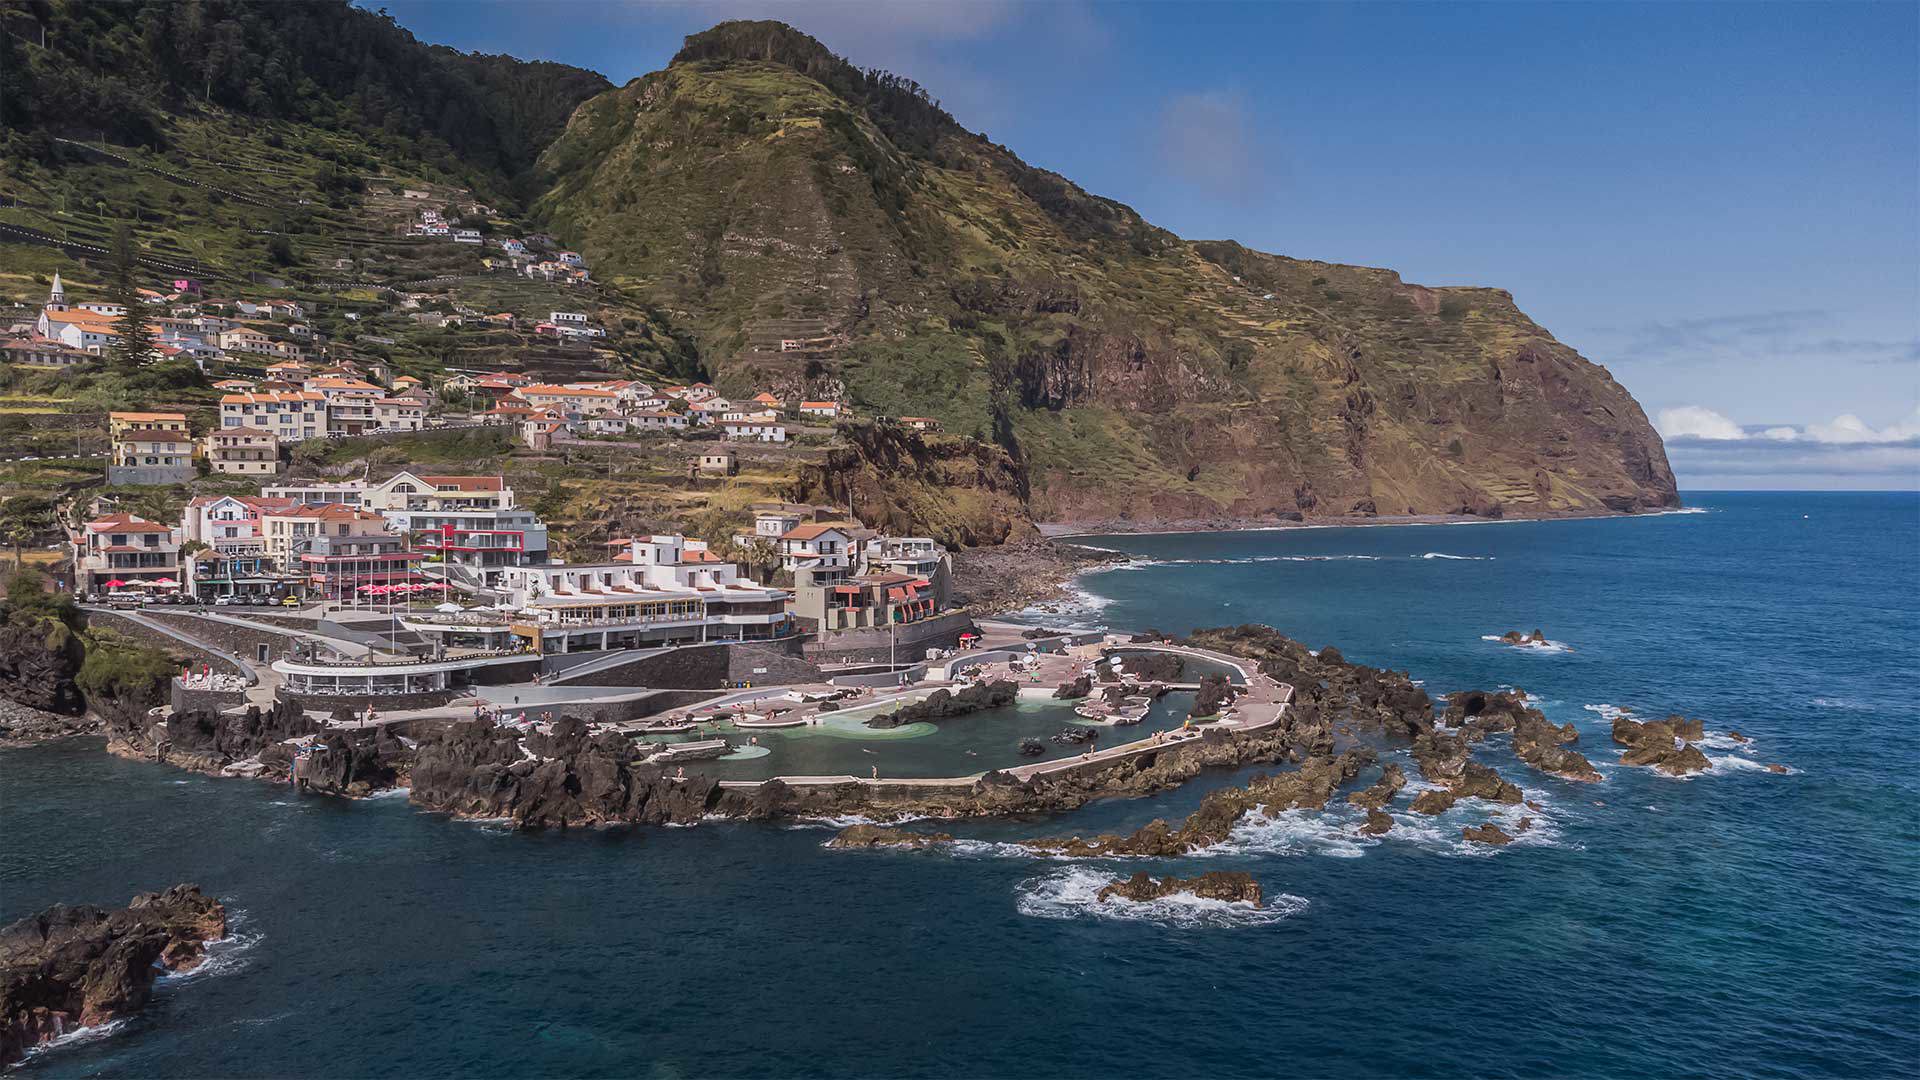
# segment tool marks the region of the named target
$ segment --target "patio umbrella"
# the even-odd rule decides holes
[[[117,578],[106,581],[104,587],[111,589],[123,587],[129,584],[125,581]]]
[[[170,577],[163,577],[152,581],[155,586],[173,586],[179,584],[176,580]]]
[[[448,603],[443,603],[436,606],[434,610],[443,613],[459,613],[462,609],[458,604]]]

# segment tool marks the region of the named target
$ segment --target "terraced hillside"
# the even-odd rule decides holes
[[[741,391],[775,376],[793,393],[846,392],[871,413],[934,415],[950,430],[999,444],[1023,471],[1032,515],[1060,522],[1142,522],[1458,512],[1487,515],[1630,511],[1678,502],[1661,441],[1624,387],[1520,313],[1504,290],[1413,286],[1387,270],[1284,259],[1224,242],[1187,242],[961,128],[912,82],[856,70],[807,36],[781,24],[733,22],[693,36],[671,66],[587,101],[541,158],[535,219],[588,254],[598,268],[693,332],[723,388]],[[814,329],[797,357],[768,349],[766,329],[793,323]]]

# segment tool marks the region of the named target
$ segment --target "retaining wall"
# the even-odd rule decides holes
[[[806,648],[806,657],[820,663],[866,661],[884,663],[894,656],[902,663],[923,660],[929,647],[951,649],[957,646],[961,634],[973,629],[973,619],[964,612],[949,612],[920,622],[899,625],[896,629],[866,629],[817,632]]]
[[[822,675],[815,665],[797,656],[797,640],[773,643],[691,645],[640,658],[631,663],[587,673],[574,685],[668,689],[720,689],[741,684],[763,685],[821,681]]]

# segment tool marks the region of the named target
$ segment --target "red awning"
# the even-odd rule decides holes
[[[904,589],[896,587],[887,588],[887,599],[897,601],[905,599],[906,594]]]
[[[833,592],[840,595],[860,595],[861,589],[856,586],[850,586],[842,585],[834,587]]]

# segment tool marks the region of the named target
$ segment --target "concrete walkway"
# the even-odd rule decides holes
[[[214,655],[234,665],[243,675],[251,686],[260,683],[259,674],[252,664],[235,654],[210,642],[195,637],[183,630],[134,610],[125,610],[102,606],[84,605],[84,610],[117,616],[135,624]]]

